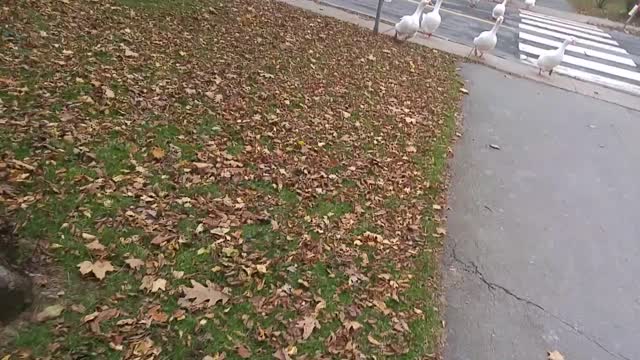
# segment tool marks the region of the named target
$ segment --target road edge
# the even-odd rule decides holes
[[[535,68],[520,62],[512,61],[490,54],[486,54],[483,59],[474,59],[467,57],[473,48],[468,46],[439,38],[435,35],[428,39],[423,34],[419,34],[409,41],[460,57],[460,61],[479,63],[509,75],[542,83],[564,90],[618,105],[633,110],[640,111],[640,102],[636,96],[596,84],[586,82],[566,76],[540,76]],[[370,16],[351,9],[346,9],[321,0],[276,0],[323,16],[328,16],[366,28],[373,29],[374,21]],[[380,23],[380,35],[392,36],[393,25],[383,19]]]

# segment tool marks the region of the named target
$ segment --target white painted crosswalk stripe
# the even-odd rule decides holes
[[[631,66],[637,66],[630,58],[611,54],[604,52],[573,45],[569,45],[566,51],[582,54],[590,57],[594,57]],[[562,42],[549,39],[531,34],[530,33],[520,32],[519,36],[522,39],[541,44],[557,48],[562,44]]]
[[[525,10],[521,9],[520,12],[522,14],[550,20],[560,23],[569,24],[575,26],[581,27],[582,28],[594,30],[598,30],[603,31],[596,26],[588,24],[576,22],[569,20],[564,19],[546,15]]]
[[[518,25],[520,29],[538,33],[554,37],[555,38],[563,40],[572,36],[544,29],[538,28],[534,26],[523,24],[522,23]],[[613,52],[616,52],[624,54],[628,54],[626,50],[618,47],[584,39],[576,38],[577,42],[581,44],[599,48]]]
[[[608,65],[572,56],[565,53],[563,59],[563,63],[571,64],[586,68],[621,77],[640,82],[640,72],[631,71],[613,66]],[[519,45],[519,50],[523,52],[539,56],[547,50],[521,43]]]
[[[573,23],[571,21],[521,10],[520,17],[518,47],[522,61],[535,66],[538,56],[552,49],[557,49],[565,39],[573,36],[576,40],[576,44],[567,46],[561,65],[555,68],[554,72],[587,81],[622,90],[640,95],[640,70],[626,50],[622,49],[616,41],[607,32],[589,25]]]
[[[605,43],[618,46],[618,43],[614,40],[606,39],[599,36],[584,33],[580,31],[568,29],[558,26],[546,24],[531,20],[525,19],[521,19],[522,23],[532,25],[541,28],[543,28],[571,35],[582,38],[588,39]]]
[[[559,26],[573,30],[579,31],[593,35],[607,38],[611,38],[611,36],[605,32],[581,28],[576,26],[554,22],[555,21],[535,17],[523,14],[519,15],[523,18],[540,22],[553,25]]]

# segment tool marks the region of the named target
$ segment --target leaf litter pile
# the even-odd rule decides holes
[[[459,97],[454,58],[409,44],[399,45],[382,35],[270,1],[58,1],[10,0],[1,7],[0,100],[0,190],[2,215],[15,221],[25,263],[31,263],[33,279],[44,298],[36,306],[34,320],[14,330],[6,352],[12,358],[207,359],[436,358],[439,332],[437,257],[445,231],[439,224],[444,201],[445,170]]]

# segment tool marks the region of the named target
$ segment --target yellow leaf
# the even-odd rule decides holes
[[[151,151],[152,156],[156,159],[161,159],[165,156],[165,152],[162,148],[158,147],[154,147]]]

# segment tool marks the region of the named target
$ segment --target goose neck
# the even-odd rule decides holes
[[[419,16],[423,11],[426,6],[426,2],[421,2],[418,6],[415,12],[414,12],[413,16]]]

